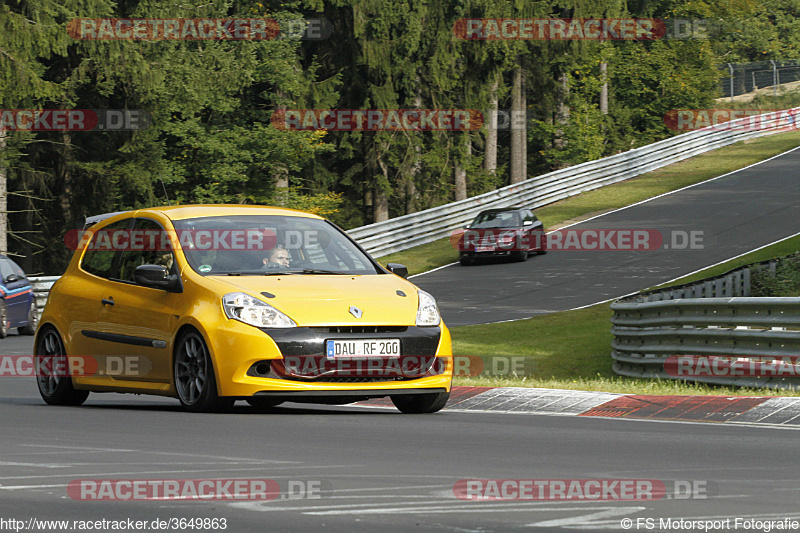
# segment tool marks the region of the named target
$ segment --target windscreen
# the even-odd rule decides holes
[[[197,218],[174,221],[187,262],[197,272],[203,275],[267,275],[290,274],[350,274],[359,275],[384,273],[377,269],[372,260],[360,250],[350,238],[333,225],[324,220],[303,217],[272,215],[240,215],[234,216]]]
[[[520,226],[520,217],[518,213],[513,211],[503,211],[499,212],[484,212],[479,214],[475,219],[470,227],[476,229],[505,228],[514,228]]]

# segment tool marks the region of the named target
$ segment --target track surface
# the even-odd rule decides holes
[[[228,415],[198,415],[181,412],[176,400],[93,393],[83,408],[44,406],[31,379],[0,377],[0,519],[111,520],[115,519],[226,518],[228,531],[414,531],[621,530],[621,519],[641,520],[638,530],[659,531],[659,519],[800,519],[797,502],[800,467],[793,458],[798,435],[791,429],[597,418],[444,411],[435,415],[407,416],[390,409],[358,407],[307,407],[289,404],[263,414],[241,405]],[[503,320],[574,307],[628,293],[800,231],[800,190],[796,176],[800,153],[795,152],[751,169],[587,222],[579,227],[705,231],[703,251],[607,252],[555,252],[520,263],[447,268],[415,279],[438,297],[450,325]],[[70,481],[84,479],[243,479],[274,479],[284,490],[290,481],[319,482],[320,499],[279,499],[271,502],[177,501],[92,502],[71,499],[66,490]],[[453,496],[453,484],[464,479],[649,479],[667,482],[688,481],[707,488],[694,498],[651,501],[461,501]],[[31,337],[12,336],[0,342],[4,355],[31,352]],[[645,519],[654,519],[655,528],[648,528]]]
[[[546,255],[529,258],[524,264],[490,259],[479,265],[465,267],[457,264],[414,277],[413,282],[435,296],[446,324],[453,326],[494,322],[524,318],[588,305],[641,290],[738,255],[796,233],[800,229],[800,151],[796,150],[740,171],[575,225],[569,229],[654,229],[662,233],[666,246],[672,246],[673,232],[702,232],[702,249],[660,249],[652,251],[581,251],[553,250]],[[682,244],[682,234],[675,234],[675,244]]]
[[[393,410],[350,407],[310,408],[296,405],[261,414],[238,404],[233,414],[198,415],[181,412],[176,400],[93,394],[82,408],[44,406],[29,378],[0,378],[0,511],[1,519],[114,520],[145,520],[202,517],[227,519],[228,531],[431,531],[620,530],[621,519],[674,518],[692,519],[750,517],[765,519],[800,518],[796,505],[800,467],[793,459],[798,433],[784,429],[575,417],[447,412],[416,416],[402,415]],[[285,490],[289,481],[319,482],[318,499],[280,499],[268,502],[114,501],[79,501],[67,495],[68,482],[83,479],[273,479]],[[705,487],[696,498],[649,501],[460,501],[452,495],[455,482],[464,479],[644,479],[664,481],[669,487],[682,480]],[[13,337],[1,341],[6,353],[26,352],[30,337]]]

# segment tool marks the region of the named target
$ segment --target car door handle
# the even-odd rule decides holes
[[[103,300],[102,298],[102,305],[112,305],[112,307],[115,303],[112,297],[108,299],[104,298]]]

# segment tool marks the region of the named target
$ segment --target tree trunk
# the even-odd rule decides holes
[[[288,195],[289,181],[288,170],[286,167],[280,166],[273,174],[275,186],[275,192],[274,196],[276,205],[281,206],[285,206],[288,201]]]
[[[413,213],[419,210],[419,193],[416,186],[416,179],[422,166],[421,155],[421,147],[419,144],[415,144],[414,148],[414,156],[415,158],[405,182],[405,213],[408,214]]]
[[[289,174],[288,168],[282,165],[280,165],[273,173],[275,191],[274,196],[274,203],[279,206],[285,206],[288,202]],[[285,111],[287,106],[280,104],[275,107],[275,112]],[[276,90],[276,96],[281,102],[285,95],[281,90]]]
[[[421,143],[416,141],[421,141],[412,132],[409,137],[409,142],[413,143],[414,160],[411,165],[409,173],[405,181],[405,214],[413,213],[419,210],[419,193],[416,186],[416,179],[422,166],[421,155]],[[418,91],[414,99],[414,105],[415,109],[420,109],[422,105],[422,99]],[[420,82],[417,78],[417,87],[420,87]]]
[[[526,120],[514,117],[526,117],[526,103],[524,81],[524,76],[519,57],[514,72],[514,79],[512,89],[511,122],[511,173],[510,180],[512,184],[521,182],[527,179],[527,141]]]
[[[498,114],[498,98],[497,93],[499,84],[497,76],[491,87],[490,102],[487,120],[486,129],[484,169],[492,174],[496,174],[497,164],[497,156],[498,138],[497,134]]]
[[[66,228],[75,228],[75,217],[72,211],[71,205],[72,193],[72,176],[69,167],[69,163],[71,156],[71,135],[69,131],[63,131],[61,135],[62,144],[59,148],[59,159],[56,166],[56,178],[59,185],[59,205],[61,210],[61,214]]]
[[[608,92],[607,63],[602,61],[600,64],[600,73],[601,79],[603,83],[601,87],[600,98],[600,112],[604,115],[608,115]]]
[[[463,133],[464,152],[460,156],[455,158],[454,173],[454,179],[455,201],[465,200],[467,197],[467,176],[466,165],[471,155],[471,140],[468,133]]]
[[[7,168],[2,164],[0,164],[0,254],[6,254],[8,251],[8,245],[7,234],[8,230],[7,207]],[[4,152],[6,148],[6,130],[0,127],[0,153]]]
[[[570,109],[567,103],[567,99],[569,95],[569,84],[568,75],[565,71],[559,77],[560,90],[558,94],[558,104],[556,114],[556,122],[558,126],[556,130],[556,137],[553,144],[557,148],[562,148],[566,146],[567,142],[564,138],[564,131],[563,127],[568,124],[570,115]]]
[[[373,188],[373,222],[381,222],[389,219],[388,198],[384,189],[381,183],[376,183]],[[378,155],[377,162],[382,172],[384,184],[388,182],[388,167]]]

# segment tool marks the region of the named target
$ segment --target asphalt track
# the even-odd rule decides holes
[[[68,527],[49,531],[75,531],[72,521],[157,520],[200,518],[225,519],[228,532],[291,531],[623,531],[623,520],[630,519],[638,531],[664,531],[661,520],[731,520],[723,530],[732,530],[737,520],[800,520],[797,503],[800,466],[793,458],[798,434],[790,428],[522,414],[445,411],[432,415],[403,415],[392,409],[360,407],[313,407],[291,404],[261,413],[239,403],[231,413],[210,415],[182,413],[176,400],[111,394],[92,394],[84,406],[75,408],[45,406],[30,378],[3,377],[0,386],[0,519],[21,521],[27,531],[46,531],[43,526],[26,529],[30,520],[68,520]],[[263,479],[276,481],[281,495],[270,501],[201,501],[191,500],[85,501],[67,491],[71,481],[82,480],[144,480]],[[600,501],[593,499],[470,501],[456,498],[453,486],[462,480],[648,480],[665,485],[668,495],[652,493],[657,498],[638,501]],[[30,337],[12,336],[0,342],[6,354],[30,352]],[[741,526],[738,531],[759,531]]]
[[[663,246],[654,250],[552,250],[548,254],[532,257],[523,263],[492,259],[471,267],[455,264],[413,277],[413,282],[436,297],[445,322],[451,326],[487,323],[518,319],[585,306],[635,292],[662,283],[800,232],[800,150],[796,149],[751,167],[571,226],[568,230],[657,230],[663,236]],[[686,243],[685,236],[691,232],[702,238],[702,247],[674,249]]]
[[[30,378],[2,377],[0,389],[0,530],[73,531],[89,529],[29,527],[29,520],[136,520],[214,518],[226,520],[226,531],[624,531],[665,531],[691,528],[665,527],[663,520],[718,520],[719,530],[733,530],[737,520],[799,520],[795,428],[575,416],[445,410],[434,415],[403,416],[393,409],[359,406],[317,407],[289,404],[261,413],[239,403],[231,413],[208,415],[184,413],[174,399],[93,393],[85,405],[77,408],[45,406]],[[437,296],[450,324],[501,320],[590,304],[666,280],[797,232],[800,194],[794,171],[800,157],[796,151],[754,168],[583,223],[581,227],[704,231],[704,250],[636,252],[555,252],[515,264],[494,263],[467,268],[451,267],[414,279]],[[267,479],[276,481],[282,493],[276,500],[243,502],[174,500],[88,501],[74,498],[67,489],[70,482],[84,479],[107,480]],[[464,501],[454,495],[454,485],[463,479],[594,480],[655,480],[670,489],[670,497],[639,501],[570,500]],[[2,354],[30,354],[32,338],[13,335],[0,341]],[[458,274],[458,285],[451,291],[443,275]],[[315,487],[312,498],[300,493],[298,486]],[[737,531],[765,531],[745,522]],[[223,531],[185,527],[171,531]],[[21,520],[16,530],[7,520]],[[675,489],[694,486],[695,492]]]

